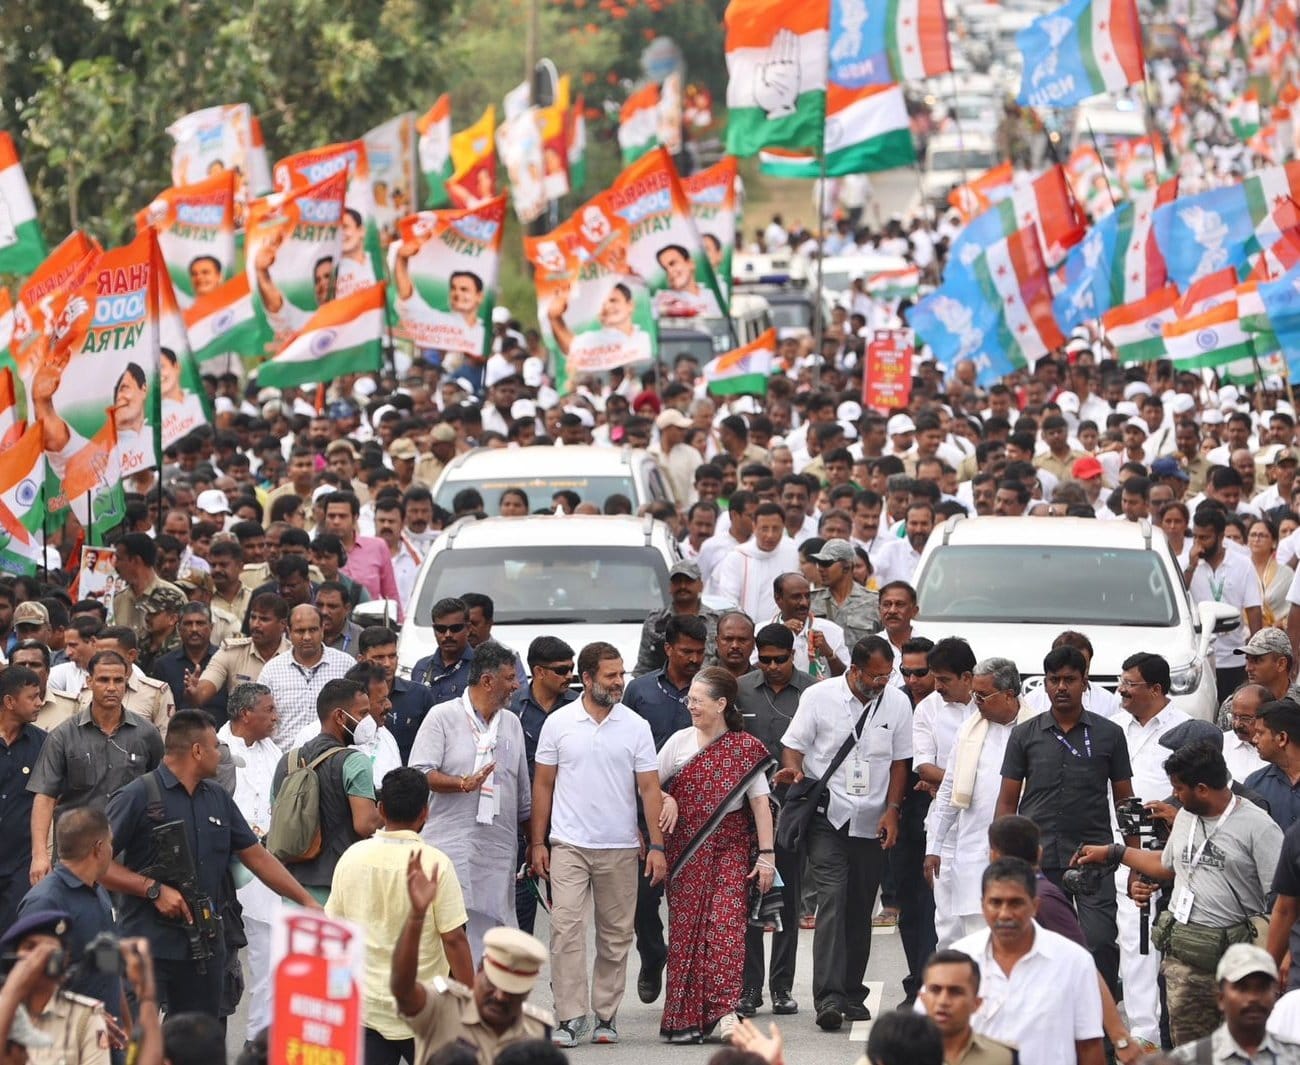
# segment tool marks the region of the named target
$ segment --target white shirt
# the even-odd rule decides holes
[[[649,723],[622,703],[617,703],[599,724],[587,711],[582,697],[551,712],[541,730],[536,753],[536,764],[556,767],[549,839],[587,849],[628,849],[638,847],[636,773],[658,772],[658,762]]]
[[[981,913],[981,875],[988,862],[988,827],[994,818],[1002,781],[1001,769],[1008,740],[1017,721],[1004,724],[989,723],[979,758],[969,808],[960,809],[952,805],[953,775],[946,772],[927,819],[926,855],[943,855],[942,862],[952,866],[949,882],[953,885],[952,912],[961,915],[972,915]]]
[[[1035,938],[1030,952],[1017,961],[1008,977],[997,963],[990,948],[991,932],[986,929],[957,940],[951,947],[976,959],[980,966],[982,1005],[972,1018],[972,1028],[978,1033],[1017,1047],[1022,1061],[1036,1065],[1075,1065],[1077,1059],[1075,1042],[1103,1037],[1101,1001],[1096,968],[1091,955],[1082,947],[1035,924]]]
[[[871,557],[877,588],[894,581],[904,581],[911,585],[922,554],[913,548],[910,540],[905,537],[891,540],[887,548]]]
[[[1230,730],[1224,734],[1223,755],[1233,781],[1243,782],[1251,773],[1268,765],[1259,755],[1254,745],[1239,738],[1234,731]]]
[[[717,566],[733,548],[739,546],[739,542],[727,531],[720,530],[703,543],[695,560],[699,566],[706,591],[713,595],[712,576]]]
[[[1226,550],[1218,569],[1213,571],[1204,557],[1200,560],[1189,584],[1189,592],[1194,603],[1209,601],[1223,602],[1244,609],[1263,606],[1258,579],[1248,553]],[[1236,649],[1244,647],[1248,636],[1247,627],[1244,623],[1232,631],[1215,634],[1215,668],[1224,669],[1240,666],[1242,658],[1234,653]]]
[[[70,660],[54,665],[50,670],[46,687],[75,697],[82,691],[88,678],[88,673]]]
[[[946,701],[937,690],[921,700],[915,707],[912,723],[913,766],[932,764],[946,772],[950,759],[958,730],[967,717],[976,712],[976,706],[973,700],[963,704]]]
[[[400,750],[392,733],[385,726],[378,729],[371,740],[365,744],[352,744],[351,749],[360,752],[370,760],[374,787],[377,794],[387,773],[403,765]],[[303,727],[295,738],[291,748],[299,748],[321,733],[320,724],[308,724]]]
[[[813,617],[812,628],[823,635],[832,655],[848,668],[851,655],[845,641],[843,628],[837,624],[824,619]],[[810,672],[809,640],[806,626],[804,631],[795,634],[793,655],[795,668],[803,672]],[[786,625],[779,613],[771,619],[770,624]],[[757,647],[751,656],[751,662],[757,665]],[[823,671],[822,676],[829,675]]]
[[[1114,720],[1124,729],[1132,770],[1132,784],[1134,795],[1147,802],[1164,800],[1171,792],[1169,779],[1162,766],[1172,752],[1160,744],[1159,740],[1167,731],[1189,720],[1189,715],[1169,703],[1144,726],[1126,711]]]
[[[911,709],[907,696],[897,688],[887,686],[867,719],[853,749],[828,782],[828,821],[838,829],[849,823],[849,835],[858,838],[876,838],[880,818],[885,811],[892,762],[912,758]],[[820,682],[802,692],[795,716],[781,741],[784,746],[804,754],[804,773],[820,778],[856,725],[864,706],[852,693],[844,676]],[[847,785],[855,765],[867,774],[867,794],[849,796]]]
[[[717,564],[713,574],[713,585],[717,595],[729,604],[737,607],[754,619],[770,617],[777,612],[773,591],[773,580],[785,572],[799,572],[798,553],[793,541],[784,536],[773,551],[762,551],[754,539],[737,546]]]
[[[231,732],[231,726],[228,721],[218,730],[217,739],[229,746],[235,765],[235,789],[233,797],[236,806],[259,838],[264,837],[270,826],[272,777],[282,753],[269,737],[251,745]],[[253,878],[251,882],[238,889],[237,894],[246,916],[269,924],[279,904],[279,897],[258,879]]]
[[[475,355],[483,355],[485,333],[483,324],[477,315],[469,322],[463,314],[445,311],[431,306],[414,290],[409,298],[396,300],[396,308],[402,325],[411,335],[418,347],[449,351],[457,351]]]

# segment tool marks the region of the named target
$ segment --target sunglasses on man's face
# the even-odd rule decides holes
[[[922,678],[928,676],[930,672],[929,667],[915,668],[905,668],[900,668],[901,675],[906,678]]]
[[[433,627],[436,634],[460,633],[468,627],[466,622],[451,624],[439,624],[435,623]]]
[[[558,676],[567,677],[572,676],[574,667],[573,662],[550,665],[546,664],[538,664],[535,668],[548,671]]]
[[[762,665],[771,666],[784,664],[790,660],[791,654],[783,654],[781,655],[768,656],[758,655],[758,662]]]

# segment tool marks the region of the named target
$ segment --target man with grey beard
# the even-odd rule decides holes
[[[576,661],[584,692],[579,699],[553,710],[543,726],[537,743],[529,857],[533,872],[551,882],[551,977],[557,1023],[551,1037],[555,1045],[571,1049],[589,1030],[594,1044],[617,1044],[616,1013],[623,997],[627,960],[633,942],[640,841],[636,800],[639,792],[648,836],[643,873],[653,886],[661,883],[667,872],[660,819],[662,800],[654,741],[649,723],[623,703],[624,666],[618,649],[605,642],[584,646]],[[597,958],[589,981],[586,958],[586,934],[591,921],[587,900],[594,900]],[[595,1015],[593,1028],[589,1026],[588,1001]]]

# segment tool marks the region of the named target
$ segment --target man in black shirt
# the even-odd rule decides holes
[[[185,678],[187,673],[200,677],[219,648],[211,644],[212,626],[211,616],[208,606],[202,603],[187,603],[180,612],[179,631],[181,645],[160,655],[148,671],[150,676],[170,685],[177,708],[194,708],[194,703],[185,688]],[[226,706],[228,694],[224,688],[219,690],[205,703],[204,708],[220,726],[227,720]]]
[[[1009,739],[1002,769],[1003,778],[996,816],[1019,813],[1037,823],[1042,833],[1042,870],[1047,879],[1061,887],[1063,874],[1081,845],[1111,843],[1110,804],[1132,797],[1131,768],[1124,732],[1113,722],[1082,708],[1087,684],[1087,664],[1081,650],[1065,646],[1053,649],[1044,660],[1045,688],[1050,701],[1049,710],[1015,727]],[[1080,922],[1107,985],[1118,999],[1118,935],[1114,879],[1106,876],[1095,894],[1073,897]]]
[[[20,902],[30,885],[29,873],[32,856],[31,816],[35,794],[26,788],[48,734],[33,723],[42,705],[40,680],[36,673],[20,666],[10,666],[0,677],[0,839],[5,840],[0,856],[0,935],[13,923]],[[41,839],[38,846],[46,848],[46,839]]]

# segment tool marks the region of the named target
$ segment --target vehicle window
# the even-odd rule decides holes
[[[669,497],[658,467],[654,465],[647,465],[647,477],[648,489],[651,500],[656,501],[667,501]]]
[[[923,621],[1057,624],[1062,626],[1103,625],[1170,627],[1178,623],[1177,594],[1156,551],[1013,545],[949,545],[934,551],[918,578],[919,618]]]
[[[779,328],[795,327],[800,328],[811,328],[812,322],[812,308],[810,304],[795,302],[785,303],[780,302],[772,304],[771,313],[773,324]]]
[[[933,171],[952,171],[964,169],[975,175],[994,166],[996,162],[990,152],[969,149],[964,152],[958,150],[934,152],[930,157],[929,169]]]
[[[607,498],[614,494],[623,494],[635,503],[639,500],[630,474],[604,477],[560,476],[537,478],[501,478],[486,480],[468,478],[444,481],[438,491],[434,502],[450,512],[455,495],[464,488],[473,487],[479,491],[484,500],[484,512],[489,516],[496,516],[499,511],[500,496],[505,489],[512,487],[522,488],[528,495],[531,510],[550,508],[552,494],[565,488],[576,492],[583,502],[593,502],[602,507]]]
[[[685,339],[670,336],[666,338],[661,336],[661,359],[669,365],[680,355],[689,355],[702,363],[708,361],[713,357],[714,347],[708,335],[702,335]]]
[[[436,600],[474,590],[492,597],[496,624],[588,623],[592,624],[641,623],[649,612],[662,608],[668,601],[667,567],[658,551],[648,547],[610,547],[587,545],[530,546],[445,550],[436,555],[421,586],[416,604],[408,613],[409,620],[423,627],[431,626],[431,609]]]

